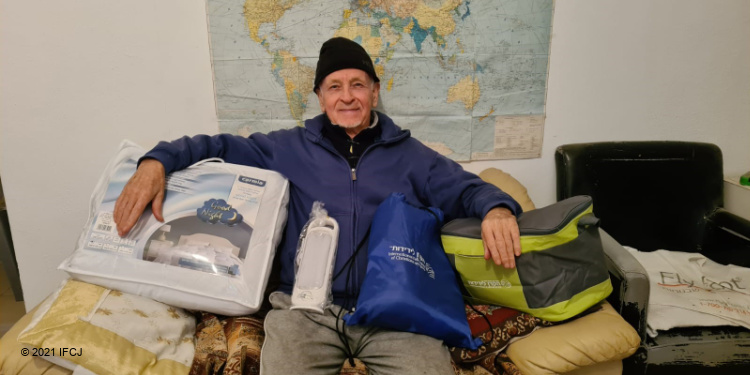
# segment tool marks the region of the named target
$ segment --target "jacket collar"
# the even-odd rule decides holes
[[[385,143],[394,142],[403,138],[410,136],[410,131],[402,129],[393,122],[391,118],[382,113],[377,112],[378,124],[381,128],[381,140]],[[324,113],[313,118],[306,120],[304,124],[307,131],[307,137],[318,144],[323,137],[322,132],[326,118]]]

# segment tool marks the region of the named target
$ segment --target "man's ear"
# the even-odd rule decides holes
[[[373,86],[373,91],[374,89],[371,106],[372,109],[376,108],[378,103],[379,97],[380,88],[380,84],[379,82],[375,82]]]

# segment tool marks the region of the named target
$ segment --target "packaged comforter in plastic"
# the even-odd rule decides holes
[[[171,174],[167,178],[163,210],[164,222],[158,222],[148,207],[126,238],[119,237],[113,220],[114,205],[126,183],[136,170],[138,158],[144,154],[144,150],[130,142],[124,142],[115,158],[108,165],[92,195],[89,219],[79,239],[76,251],[58,267],[76,279],[114,289],[151,298],[175,306],[227,315],[244,315],[257,311],[261,304],[275,252],[287,217],[288,181],[278,173],[251,167],[218,162],[205,162]]]

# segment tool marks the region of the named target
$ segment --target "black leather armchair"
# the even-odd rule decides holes
[[[750,329],[735,327],[699,327],[679,328],[660,333],[655,339],[646,336],[649,292],[647,275],[640,263],[619,244],[626,245],[642,251],[664,250],[698,252],[719,263],[750,267],[750,222],[723,209],[723,164],[721,150],[715,145],[704,143],[661,141],[607,142],[563,145],[555,153],[558,201],[577,194],[593,196],[595,216],[599,217],[609,270],[615,290],[608,300],[640,334],[642,342],[637,353],[624,361],[624,373],[629,374],[735,374],[750,374]]]

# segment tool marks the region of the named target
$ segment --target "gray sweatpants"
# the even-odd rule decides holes
[[[264,323],[266,337],[261,352],[261,375],[318,374],[334,375],[339,372],[346,359],[346,353],[335,329],[337,312],[342,308],[334,305],[321,314],[299,310],[290,310],[291,296],[281,292],[275,292],[269,297],[274,309],[268,313]],[[449,352],[442,341],[427,336],[405,332],[400,332],[370,327],[354,326],[346,326],[346,337],[355,356],[367,365],[370,374],[377,375],[391,374],[396,375],[426,374],[435,375],[453,375]],[[343,321],[339,321],[339,328],[343,325]]]

